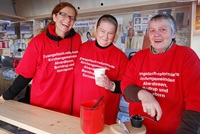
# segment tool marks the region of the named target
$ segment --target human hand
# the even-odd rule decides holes
[[[113,91],[115,89],[115,85],[114,82],[110,81],[110,80],[107,76],[106,74],[102,74],[101,77],[97,77],[96,80],[96,85],[101,86],[99,87],[104,87],[105,89]]]
[[[141,90],[138,92],[138,96],[139,100],[141,100],[142,105],[143,109],[144,112],[148,114],[152,117],[158,116],[156,118],[157,121],[159,121],[162,115],[162,110],[159,103],[158,102],[152,94],[146,90]]]
[[[5,101],[2,95],[0,97],[0,104],[5,102]]]

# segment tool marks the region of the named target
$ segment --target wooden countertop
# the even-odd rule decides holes
[[[72,116],[53,111],[38,107],[30,105],[15,101],[11,100],[7,101],[6,101],[2,104],[0,104],[0,120],[11,124],[34,133],[43,134],[79,134],[83,133],[80,127],[80,119],[77,117]],[[111,129],[114,126],[115,129],[117,124],[115,124],[111,126],[111,127],[107,125],[104,126],[104,130],[99,134],[115,134],[116,132]],[[143,133],[145,134],[146,130],[144,126],[143,127],[138,129],[134,129],[134,130],[133,134],[139,134]],[[127,127],[132,127],[129,125],[127,125]]]

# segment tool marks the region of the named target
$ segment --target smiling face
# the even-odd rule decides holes
[[[175,34],[172,32],[172,28],[170,26],[170,21],[163,19],[156,19],[158,20],[153,20],[149,22],[148,29],[149,38],[151,43],[151,46],[158,52],[163,52],[163,50],[165,50],[169,46],[172,41],[173,38],[175,38]]]
[[[99,24],[99,25],[96,30],[96,38],[99,45],[103,47],[106,47],[112,43],[114,39],[116,33],[116,29],[115,25],[108,21],[104,20],[102,20]]]
[[[69,7],[65,7],[58,12],[59,13],[53,14],[53,19],[55,23],[56,27],[55,31],[57,35],[63,38],[64,38],[64,37],[66,34],[67,33],[71,30],[75,22],[76,14],[73,8]]]

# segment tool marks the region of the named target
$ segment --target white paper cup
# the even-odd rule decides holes
[[[101,77],[102,74],[105,74],[105,70],[107,69],[104,68],[96,68],[95,70],[94,68],[95,81],[97,85],[97,80],[96,82],[97,77]]]

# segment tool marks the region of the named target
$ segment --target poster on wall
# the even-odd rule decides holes
[[[135,17],[134,20],[134,28],[135,32],[140,31],[141,31],[142,27],[142,17]]]
[[[143,17],[142,20],[142,29],[141,30],[145,33],[146,33],[148,25],[149,17]]]
[[[195,29],[196,30],[200,30],[200,14],[196,14]]]
[[[196,9],[196,13],[195,24],[195,30],[200,30],[200,6],[197,5]]]
[[[138,13],[132,13],[123,15],[115,16],[117,18],[119,25],[119,32],[117,41],[114,44],[120,49],[127,54],[128,53],[132,51],[137,51],[143,48],[144,36],[147,30],[149,19],[150,21],[151,17],[159,13],[168,14],[172,14],[175,18],[177,20],[177,24],[179,31],[179,32],[176,37],[177,44],[178,43],[182,45],[188,45],[189,43],[190,38],[188,30],[189,28],[190,20],[187,18],[190,18],[188,12],[189,8],[188,7],[184,7],[182,8],[174,9],[156,10]],[[94,33],[93,35],[95,25],[98,18],[91,18],[89,19],[80,21],[76,21],[74,27],[75,31],[79,33],[81,35],[82,41],[83,42],[90,40],[95,40]],[[199,10],[196,20],[196,25],[199,26],[199,30],[200,28],[200,12]],[[91,39],[87,38],[91,37]]]
[[[96,20],[88,20],[84,21],[76,21],[74,25],[74,27],[75,31],[79,33],[81,37],[83,43],[84,42],[94,40],[94,34],[93,36],[94,29],[95,23],[96,25]]]
[[[146,24],[146,26],[149,20],[149,18],[147,17],[143,17],[142,20],[142,24]]]
[[[95,25],[97,21],[97,19],[88,19],[90,20],[80,21],[76,21],[74,25],[74,27],[75,31],[79,33],[81,37],[83,43],[87,41],[90,41],[95,40],[94,31]],[[117,18],[116,18],[118,22],[118,28],[120,34],[122,30],[121,30],[122,28],[123,18],[119,17]],[[115,44],[119,49],[121,46],[121,39],[117,38],[119,39],[115,42]]]
[[[116,17],[116,18],[118,22],[118,30],[119,30],[118,34],[118,38],[116,42],[113,44],[124,52],[127,50],[133,51],[134,50],[138,50],[142,48],[143,36],[143,31],[145,31],[147,27],[148,17],[141,17],[141,14],[137,14],[139,13],[135,14],[126,15],[126,17]],[[96,25],[97,20],[95,17],[94,19],[90,19],[86,20],[78,21],[75,22],[74,27],[75,31],[79,33],[81,35],[82,41],[83,43],[87,41],[95,40],[94,33],[95,23]],[[140,34],[140,35],[138,34],[139,32]]]
[[[136,25],[140,25],[141,23],[141,17],[135,17],[134,20],[134,24]]]

